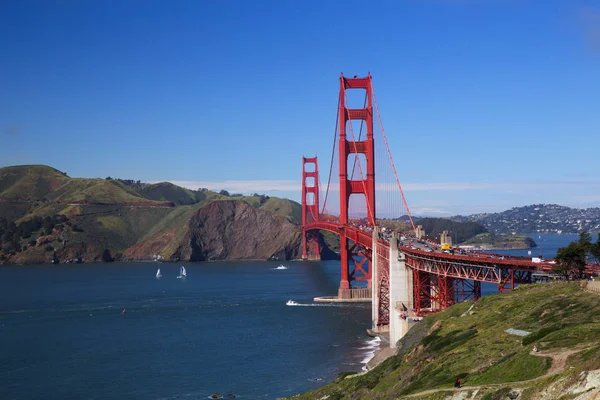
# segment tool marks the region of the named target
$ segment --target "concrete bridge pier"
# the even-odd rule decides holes
[[[412,270],[406,266],[406,261],[405,254],[398,250],[398,235],[395,231],[389,241],[390,285],[390,298],[389,335],[391,348],[396,348],[397,343],[406,333],[414,323],[412,319],[413,301],[413,277]]]
[[[372,251],[371,274],[371,298],[372,308],[371,306],[372,314],[372,332],[380,332],[382,328],[378,325],[379,313],[379,297],[380,283],[378,277],[380,265],[378,259],[378,249],[379,229],[378,227],[374,227],[372,235]]]

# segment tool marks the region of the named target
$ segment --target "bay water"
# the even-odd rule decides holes
[[[370,324],[370,304],[339,305],[313,304],[313,297],[336,294],[339,281],[339,261],[299,262],[274,262],[240,262],[186,263],[188,278],[178,279],[180,263],[127,263],[58,265],[0,266],[0,399],[205,399],[214,393],[231,394],[241,399],[274,399],[310,390],[332,381],[342,371],[360,371],[380,344],[365,334]],[[545,258],[553,258],[557,249],[577,239],[577,235],[546,235],[535,239],[541,247]],[[527,255],[527,250],[497,251],[498,254]],[[484,294],[496,292],[495,285],[482,285]],[[298,306],[286,306],[288,300],[299,302]],[[154,277],[159,267],[163,276],[159,280]]]
[[[187,279],[178,279],[180,264],[160,263],[127,263],[23,266],[1,266],[0,274],[0,399],[204,399],[215,393],[232,394],[241,399],[273,399],[313,389],[333,380],[341,371],[360,371],[379,343],[365,334],[370,324],[370,304],[346,305],[313,304],[313,297],[336,294],[339,283],[339,261],[317,262],[286,262],[281,270],[276,262],[242,262],[186,263]],[[285,306],[289,299],[299,302],[299,306]],[[161,279],[154,278],[159,266],[163,275]]]

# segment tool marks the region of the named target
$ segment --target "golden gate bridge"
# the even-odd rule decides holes
[[[318,260],[321,252],[320,231],[329,231],[340,237],[340,282],[336,301],[370,300],[372,304],[372,329],[377,332],[389,331],[391,347],[408,331],[411,318],[445,309],[456,302],[478,299],[481,295],[481,282],[496,284],[499,291],[513,290],[516,285],[553,278],[553,264],[514,257],[502,257],[491,254],[449,254],[442,252],[429,252],[401,244],[397,232],[382,226],[385,220],[404,221],[409,230],[416,233],[416,228],[403,192],[385,133],[370,74],[365,77],[347,78],[341,73],[336,125],[327,182],[323,190],[320,184],[317,157],[302,157],[302,255],[304,259]],[[363,98],[362,103],[349,105],[349,101]],[[357,97],[352,92],[363,93]],[[374,126],[374,114],[378,123]]]

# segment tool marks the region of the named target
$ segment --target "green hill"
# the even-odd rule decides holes
[[[137,181],[107,178],[103,179],[71,178],[54,168],[38,165],[0,168],[0,261],[19,262],[49,262],[53,253],[57,252],[68,258],[98,259],[107,249],[112,256],[118,256],[136,244],[161,237],[168,232],[176,232],[165,249],[173,250],[179,247],[188,229],[188,222],[193,214],[213,200],[239,200],[270,214],[280,216],[297,225],[300,219],[300,205],[290,200],[259,195],[234,197],[203,189],[194,191],[165,182],[154,184],[148,184]]]
[[[0,198],[13,199],[36,200],[40,200],[59,187],[70,178],[63,173],[53,168],[42,165],[26,165],[22,166],[15,166],[0,168]]]
[[[178,186],[168,182],[160,182],[162,183],[150,184],[143,184],[137,185],[136,192],[148,199],[160,201],[170,201],[177,205],[189,205],[198,203],[206,198],[206,193],[202,191],[194,191],[184,188]]]
[[[578,282],[560,282],[544,284],[523,285],[511,292],[485,296],[476,303],[468,302],[455,305],[442,312],[428,316],[414,326],[400,342],[396,354],[365,374],[341,374],[335,382],[314,391],[293,397],[297,400],[306,399],[459,399],[488,400],[508,398],[508,393],[518,393],[518,400],[537,399],[570,399],[575,397],[570,388],[585,386],[584,379],[590,371],[600,369],[600,294],[583,290]],[[531,332],[525,337],[507,333],[510,328]],[[457,378],[461,378],[463,387],[460,394],[455,392],[453,384]],[[590,374],[600,378],[600,370]],[[540,350],[536,353],[532,351],[534,344]],[[588,390],[586,385],[580,393]]]

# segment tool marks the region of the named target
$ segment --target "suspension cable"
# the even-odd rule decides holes
[[[416,231],[416,227],[415,227],[413,219],[411,215],[400,183],[392,157],[382,122],[373,86],[371,81],[371,88],[373,96],[373,100],[375,104],[375,106],[383,137],[387,151],[392,168],[396,181],[398,187],[408,216],[413,229]]]
[[[330,185],[334,159],[336,145],[339,122],[339,114],[340,100],[338,95],[338,104],[336,110],[336,123],[334,133],[334,138],[333,142],[331,160],[329,173],[327,186],[322,207],[321,214],[323,214],[325,210],[325,206],[327,201]]]

